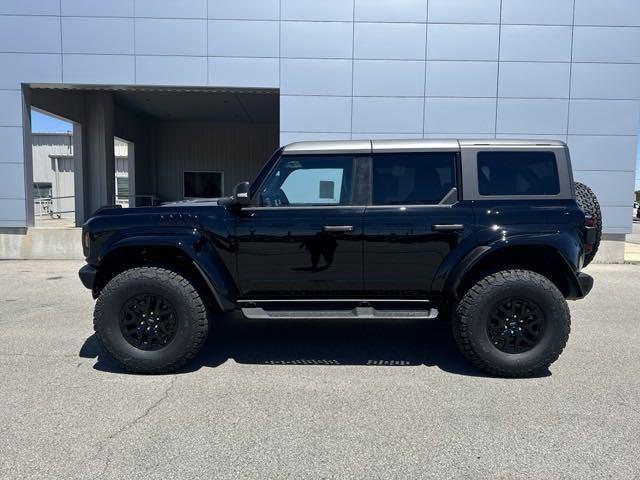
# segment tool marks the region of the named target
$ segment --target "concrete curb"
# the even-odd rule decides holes
[[[29,228],[26,233],[10,233],[0,234],[0,259],[83,259],[81,240],[81,228]]]

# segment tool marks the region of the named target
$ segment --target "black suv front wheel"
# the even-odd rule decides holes
[[[154,267],[137,267],[122,272],[109,281],[98,297],[94,313],[94,327],[97,339],[116,361],[127,370],[139,373],[166,373],[178,369],[199,352],[207,336],[208,330],[207,310],[201,296],[191,282],[178,273],[166,268]]]
[[[483,278],[468,290],[458,303],[453,320],[456,340],[464,355],[479,368],[494,375],[509,377],[527,377],[550,365],[558,358],[567,342],[570,329],[570,314],[566,300],[556,286],[546,277],[531,271],[514,269],[500,271]]]

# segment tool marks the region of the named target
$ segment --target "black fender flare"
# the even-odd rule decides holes
[[[583,298],[582,287],[578,279],[577,271],[567,258],[567,252],[573,252],[574,249],[569,240],[558,234],[548,234],[538,235],[523,235],[510,238],[506,240],[498,240],[488,245],[478,246],[474,248],[463,257],[448,274],[441,288],[443,293],[451,292],[455,298],[458,289],[468,273],[482,261],[492,256],[503,252],[508,249],[518,247],[526,247],[552,249],[561,260],[560,266],[567,280],[569,288],[567,299]]]
[[[209,246],[197,229],[193,229],[188,232],[147,235],[134,235],[117,238],[103,246],[98,257],[101,263],[106,256],[124,248],[165,247],[176,248],[189,258],[202,279],[209,289],[219,308],[223,311],[230,311],[235,309],[235,300],[237,293],[235,282],[227,270],[217,251]]]

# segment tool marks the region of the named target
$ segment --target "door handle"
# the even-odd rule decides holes
[[[354,227],[349,225],[328,225],[323,227],[324,232],[352,232],[354,229]]]
[[[464,225],[460,224],[435,224],[433,225],[432,226],[432,230],[435,231],[451,232],[456,231],[464,230]]]

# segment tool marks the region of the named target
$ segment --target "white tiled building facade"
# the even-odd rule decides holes
[[[130,0],[0,0],[0,227],[19,227],[27,225],[24,167],[22,84],[221,86],[280,88],[280,143],[303,139],[338,139],[392,137],[525,137],[562,139],[570,145],[576,178],[592,186],[604,207],[605,233],[622,234],[630,231],[640,100],[640,0]]]

